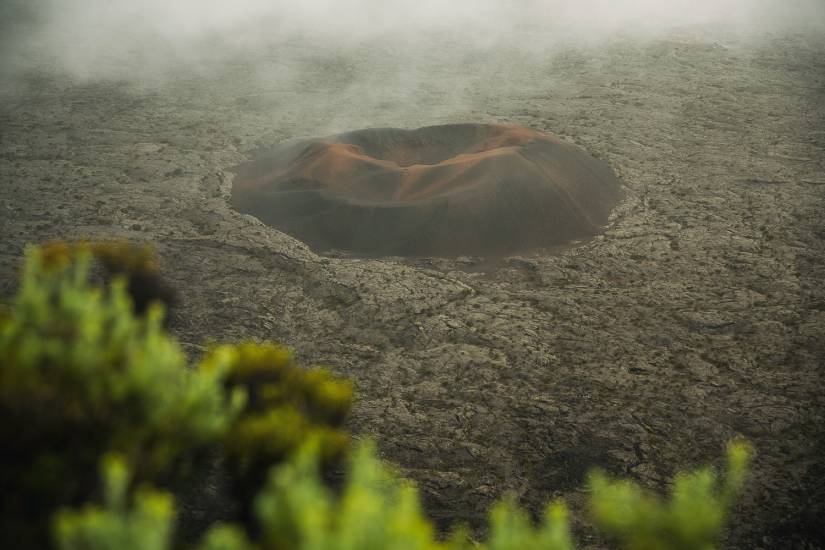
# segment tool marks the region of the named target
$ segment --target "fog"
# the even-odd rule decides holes
[[[303,0],[144,0],[132,2],[117,0],[0,0],[2,70],[6,76],[38,65],[65,72],[75,79],[152,78],[186,69],[210,72],[264,50],[276,55],[280,46],[298,41],[320,51],[335,51],[354,46],[387,45],[405,50],[428,47],[429,37],[442,34],[469,48],[489,48],[501,45],[532,51],[594,43],[619,36],[650,40],[666,32],[698,26],[723,26],[733,32],[763,34],[790,28],[819,31],[825,28],[825,2],[818,0],[459,0]]]

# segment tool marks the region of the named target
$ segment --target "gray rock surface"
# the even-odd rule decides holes
[[[325,364],[357,382],[358,403],[350,424],[360,434],[377,436],[382,454],[420,484],[429,514],[442,526],[460,519],[480,525],[488,505],[508,489],[536,511],[549,498],[562,495],[581,512],[584,475],[594,466],[662,489],[674,471],[718,459],[728,438],[746,436],[758,447],[754,480],[738,511],[727,545],[731,548],[822,547],[825,411],[822,368],[825,361],[825,229],[825,40],[820,36],[741,37],[709,30],[642,42],[617,39],[597,47],[535,53],[513,47],[479,52],[441,38],[410,52],[362,46],[315,54],[304,45],[238,62],[226,71],[187,73],[153,83],[72,81],[43,67],[0,87],[0,293],[10,295],[24,245],[57,238],[99,237],[157,242],[168,276],[183,295],[172,329],[194,354],[205,340],[275,339],[295,348],[303,361]],[[563,135],[610,163],[624,181],[626,194],[605,234],[570,250],[487,261],[470,258],[372,260],[318,256],[301,243],[227,207],[231,178],[226,169],[246,159],[250,150],[288,139],[375,126],[413,127],[463,121],[510,122]],[[282,78],[268,78],[261,67],[288,64]],[[397,66],[417,67],[412,82],[398,77]],[[597,546],[583,525],[582,540]]]

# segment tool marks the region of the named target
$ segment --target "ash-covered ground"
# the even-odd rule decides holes
[[[480,528],[490,504],[510,490],[536,512],[552,497],[563,496],[581,518],[586,471],[596,466],[662,490],[675,471],[718,460],[728,439],[745,436],[758,448],[753,480],[733,519],[726,548],[825,548],[825,396],[822,389],[825,345],[825,36],[813,32],[735,33],[716,26],[677,29],[644,39],[618,34],[597,43],[529,49],[530,35],[480,46],[443,32],[417,38],[416,46],[374,38],[329,49],[302,38],[247,50],[209,70],[171,70],[153,77],[130,79],[128,64],[108,78],[84,78],[34,58],[0,86],[0,293],[8,298],[16,287],[16,270],[25,246],[52,239],[117,238],[155,243],[182,300],[171,321],[174,332],[194,356],[206,340],[273,339],[293,347],[305,362],[321,363],[356,381],[358,400],[350,425],[357,434],[376,436],[381,452],[421,486],[428,513],[442,526],[465,520]],[[378,126],[410,128],[460,122],[512,123],[560,135],[608,162],[622,179],[625,195],[603,236],[567,250],[498,259],[371,259],[317,255],[300,242],[230,208],[231,167],[249,159],[253,150],[289,139]],[[582,546],[601,547],[579,520]]]

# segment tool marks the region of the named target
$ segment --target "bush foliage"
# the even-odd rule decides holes
[[[463,530],[457,530],[445,541],[438,540],[432,524],[423,516],[416,488],[377,458],[372,442],[364,441],[350,457],[348,482],[338,495],[323,484],[321,476],[321,455],[317,440],[310,440],[286,462],[274,468],[254,504],[261,531],[253,544],[241,528],[221,524],[210,530],[197,550],[471,550],[574,550],[566,508],[559,500],[548,505],[541,524],[535,525],[511,497],[497,504],[490,513],[488,542],[472,541]],[[610,479],[600,473],[590,477],[590,500],[595,524],[621,548],[632,550],[708,550],[716,548],[732,498],[741,488],[751,452],[746,444],[736,443],[728,447],[726,475],[721,480],[709,467],[678,476],[670,499],[664,502],[632,482]],[[115,494],[117,498],[107,498],[106,506],[61,512],[56,523],[62,550],[122,548],[148,550],[167,550],[174,517],[168,502],[172,497],[142,490],[130,509],[123,506],[121,487],[122,474],[107,471],[107,495]],[[146,528],[154,535],[141,540],[145,545],[136,545],[134,533]],[[90,541],[106,541],[105,545],[82,543]]]
[[[185,546],[175,535],[175,499],[171,492],[183,477],[203,470],[205,456],[220,454],[233,495],[239,504],[235,523],[212,525],[198,543],[199,550],[355,550],[574,549],[564,503],[551,502],[538,524],[510,497],[491,509],[487,542],[474,541],[461,529],[442,541],[422,511],[416,488],[377,458],[373,444],[367,440],[348,453],[349,437],[341,426],[352,403],[352,385],[321,369],[303,369],[287,349],[268,343],[214,347],[201,362],[190,366],[180,348],[163,328],[162,292],[146,293],[148,274],[157,278],[157,261],[145,249],[115,244],[57,244],[28,251],[17,298],[0,314],[0,442],[3,448],[0,505],[0,546],[12,548],[56,547],[65,550],[165,550]],[[732,504],[744,485],[751,451],[745,443],[733,443],[728,449],[725,475],[706,468],[676,476],[669,499],[662,499],[630,481],[615,480],[598,471],[589,477],[590,514],[596,527],[619,547],[634,550],[708,550],[717,546]],[[324,482],[326,468],[348,455],[346,484],[334,490]],[[94,284],[90,272],[96,257],[110,275],[106,284]],[[138,272],[145,276],[139,289],[127,278]],[[141,292],[142,307],[136,307],[133,292]],[[104,483],[98,490],[98,464]]]
[[[4,490],[0,496],[0,536],[15,540],[35,540],[48,531],[45,523],[56,506],[78,504],[93,497],[98,459],[108,451],[118,451],[133,465],[138,480],[161,480],[183,474],[192,458],[228,429],[238,409],[240,396],[228,397],[219,384],[225,375],[221,368],[189,370],[179,345],[162,329],[162,309],[155,305],[142,317],[134,316],[123,280],[116,280],[106,289],[92,287],[87,281],[91,257],[80,253],[73,262],[56,263],[35,248],[28,254],[18,295],[0,329],[0,438],[4,450],[0,478]]]
[[[246,398],[246,406],[221,438],[226,461],[231,477],[233,495],[239,506],[241,521],[255,525],[251,507],[255,496],[266,481],[267,472],[272,465],[282,461],[295,452],[309,439],[317,440],[326,465],[331,466],[346,452],[350,438],[340,427],[350,408],[353,394],[351,383],[334,378],[328,371],[318,368],[307,370],[295,362],[289,350],[272,344],[245,343],[237,346],[219,346],[202,363],[209,370],[215,370],[212,365],[226,366],[224,384],[228,391],[242,391]]]
[[[203,470],[205,460],[216,452],[225,452],[230,470],[227,474],[242,503],[249,502],[271,466],[283,458],[308,435],[323,434],[326,454],[331,458],[340,455],[349,439],[338,427],[351,404],[351,384],[336,379],[322,369],[303,370],[284,349],[271,345],[247,344],[217,347],[201,362],[190,367],[179,345],[163,328],[162,295],[141,311],[134,307],[130,283],[122,274],[141,273],[145,284],[137,291],[145,298],[147,288],[158,288],[160,283],[145,286],[149,274],[157,275],[157,262],[145,248],[113,243],[54,244],[28,251],[18,294],[0,321],[0,443],[4,449],[0,471],[0,543],[0,547],[45,547],[52,515],[60,506],[74,506],[97,498],[97,464],[103,454],[115,451],[130,466],[135,483],[150,482],[166,487],[177,485],[194,471]],[[100,259],[111,276],[103,286],[92,283],[93,260]],[[249,481],[260,480],[254,490]]]
[[[126,501],[131,480],[127,463],[119,456],[110,454],[103,459],[101,470],[105,482],[103,499],[105,508],[89,505],[80,510],[61,510],[55,517],[54,528],[59,547],[64,550],[106,550],[110,549],[131,550],[166,550],[171,548],[174,508],[173,498],[169,493],[143,488],[136,491],[131,504]]]

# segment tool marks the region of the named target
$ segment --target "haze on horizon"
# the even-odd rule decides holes
[[[469,48],[487,48],[501,45],[538,51],[553,47],[592,44],[618,35],[643,39],[698,25],[720,25],[735,31],[756,34],[791,29],[825,32],[825,1],[816,0],[458,0],[451,2],[431,0],[308,0],[298,3],[285,0],[138,0],[0,0],[1,70],[6,76],[34,66],[47,66],[81,80],[132,77],[161,74],[182,66],[205,71],[250,52],[275,47],[295,39],[308,40],[314,47],[331,50],[365,44],[388,44],[407,49],[426,47],[429,35],[446,33]]]

